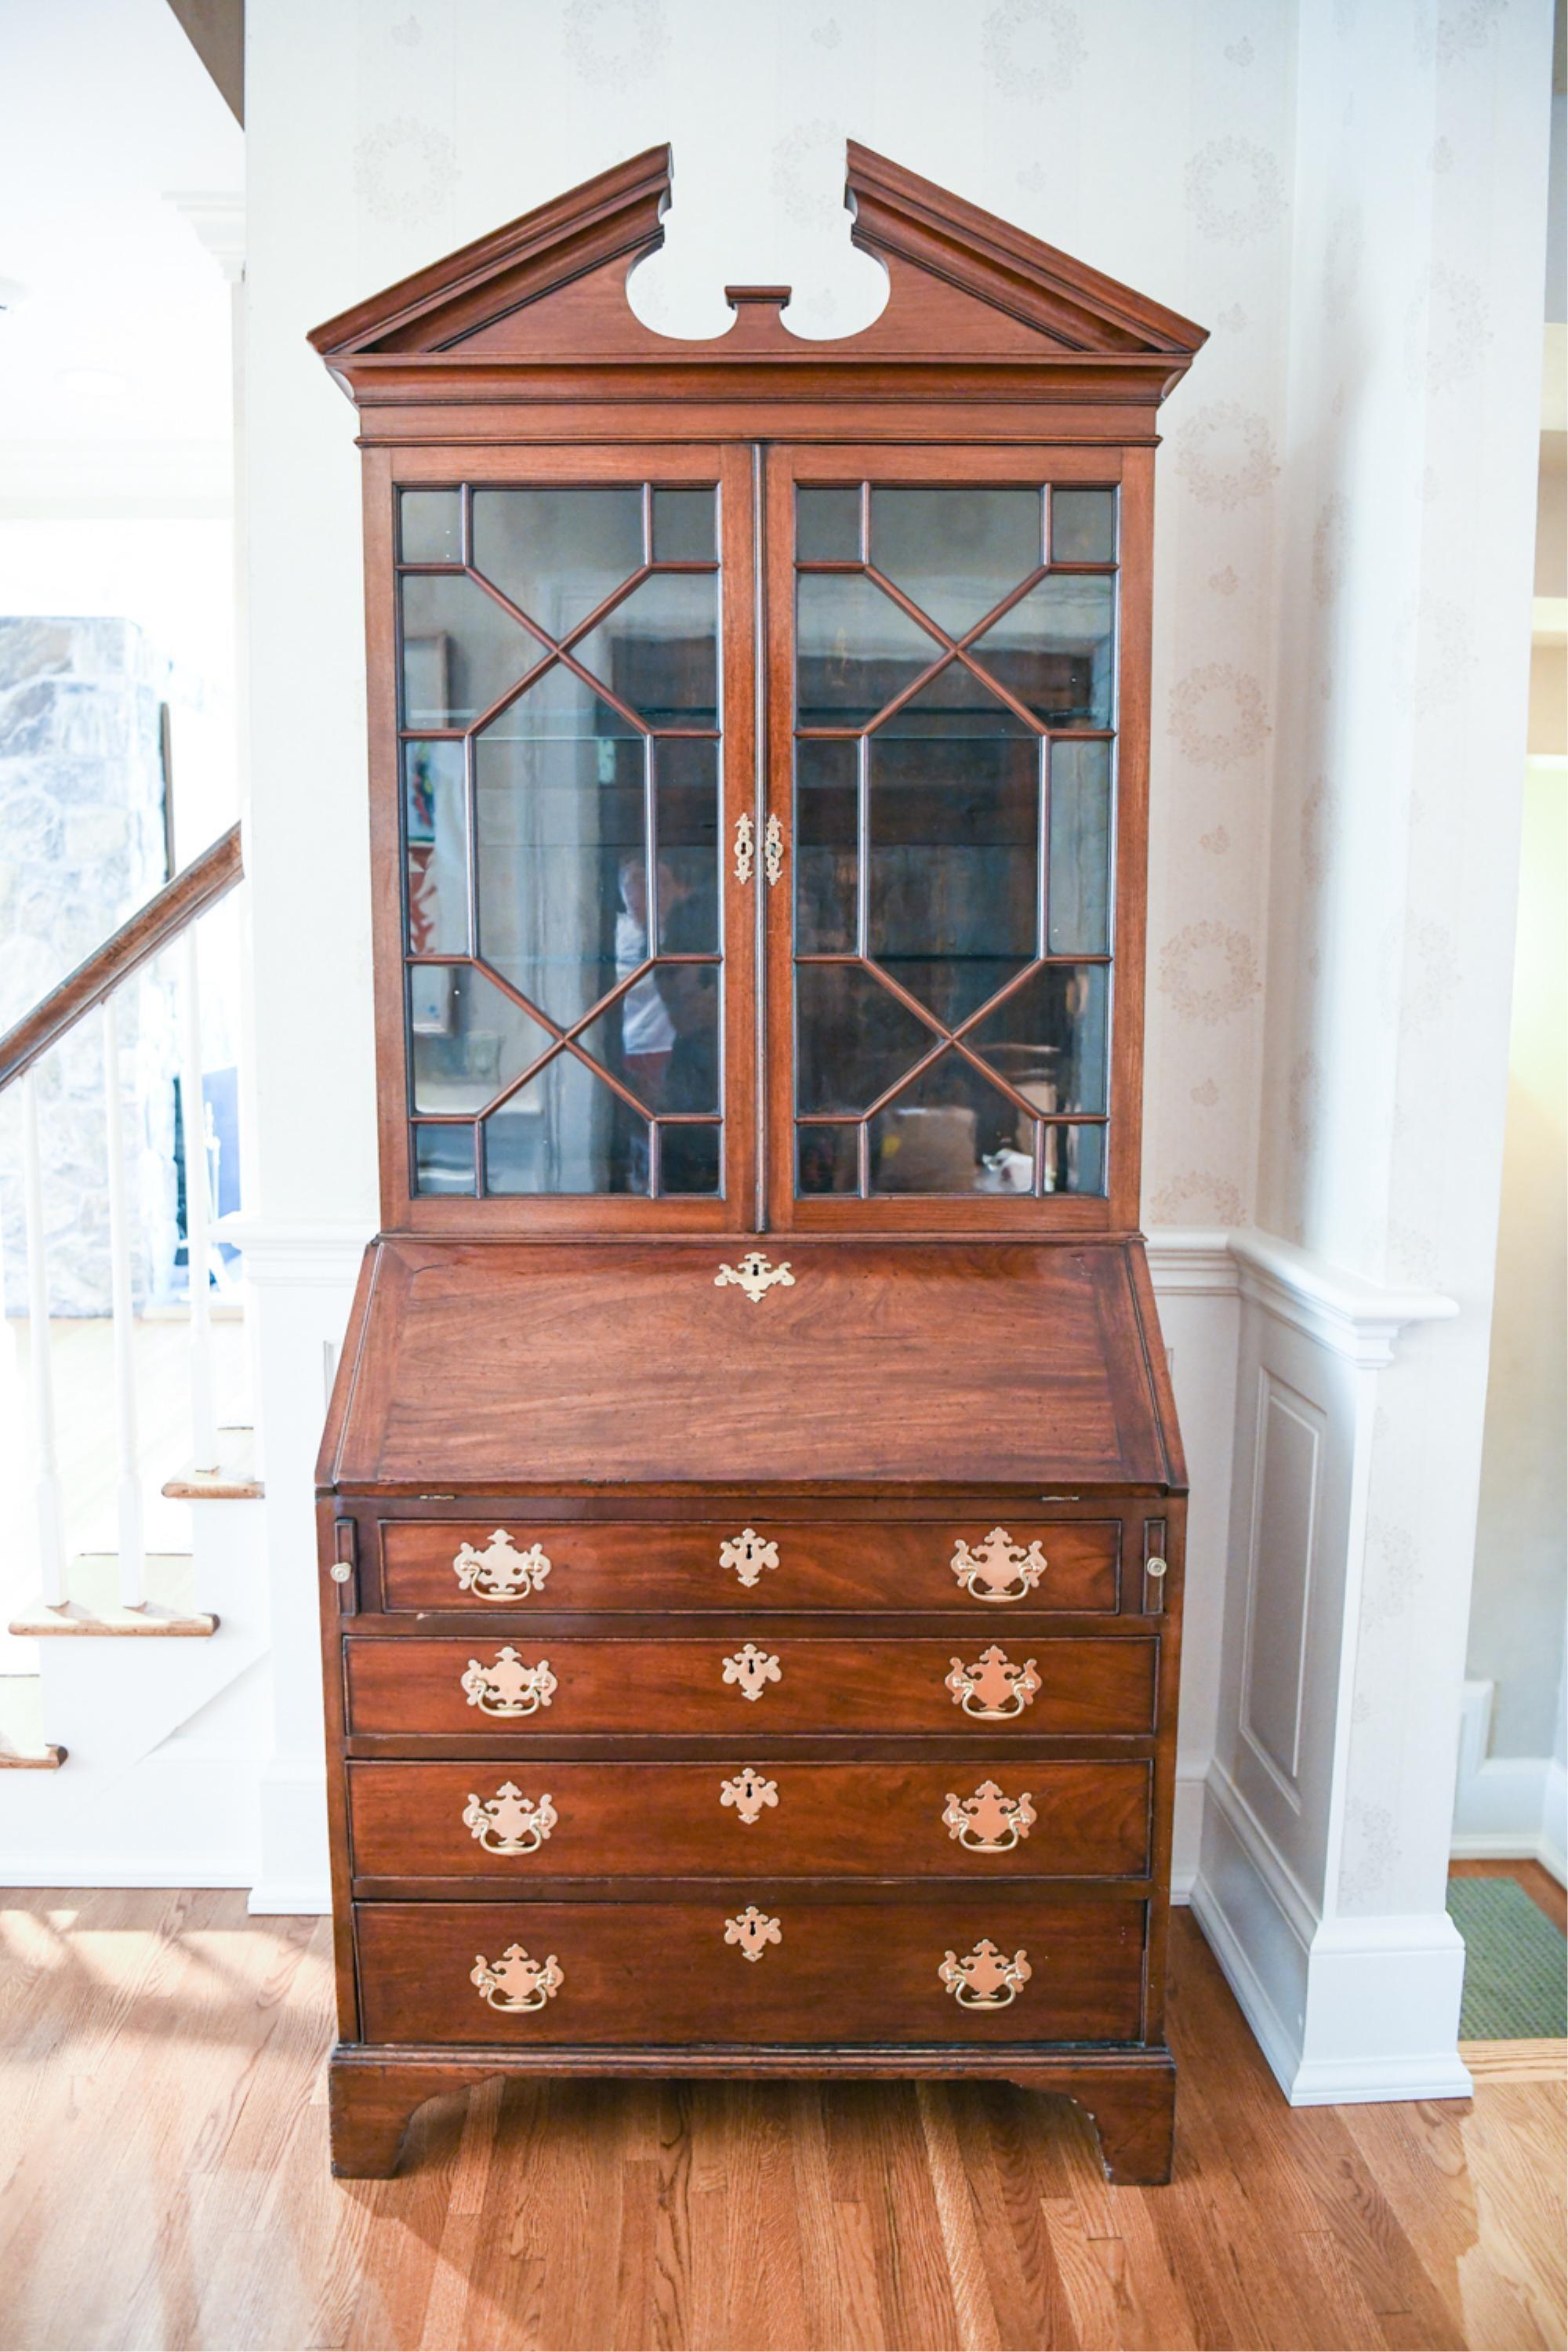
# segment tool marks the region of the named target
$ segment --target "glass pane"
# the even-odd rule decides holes
[[[1106,1154],[1108,1129],[1103,1125],[1047,1128],[1045,1131],[1045,1190],[1079,1195],[1103,1196],[1106,1187]]]
[[[875,1193],[957,1194],[977,1192],[1031,1192],[1033,1181],[1033,1142],[1036,1121],[1011,1103],[960,1055],[950,1049],[870,1124],[871,1188]]]
[[[647,1193],[649,1188],[649,1123],[633,1111],[576,1056],[563,1053],[482,1125],[486,1192],[502,1195]]]
[[[717,952],[720,945],[719,824],[719,747],[716,741],[665,736],[650,743],[656,782],[656,818],[658,873],[657,947],[668,953]]]
[[[970,1034],[968,1040],[1024,1097],[1042,1111],[1102,1112],[1106,1111],[1108,971],[1104,965],[1075,966],[1044,965]]]
[[[990,628],[973,649],[978,661],[1047,725],[1108,728],[1112,724],[1114,582],[1110,576],[1061,574],[1048,576]]]
[[[557,665],[475,740],[479,953],[518,989],[564,1027],[580,1017],[647,955],[646,740],[570,672]]]
[[[951,635],[962,636],[1040,566],[1043,560],[1041,493],[1037,489],[1015,488],[872,488],[870,562]]]
[[[974,1011],[1037,952],[1039,740],[1032,736],[904,737],[879,731],[869,739],[869,954],[950,1026]]]
[[[656,562],[713,562],[716,555],[715,516],[715,491],[708,488],[684,489],[655,489],[652,499],[653,557]]]
[[[848,740],[801,740],[796,747],[796,790],[794,836],[795,901],[796,952],[853,951],[856,945],[856,898],[858,859],[858,743]]]
[[[1057,489],[1051,493],[1050,560],[1054,562],[1095,562],[1114,561],[1116,552],[1116,492],[1112,489]]]
[[[572,650],[575,658],[654,727],[668,725],[710,728],[717,725],[717,577],[713,574],[658,574],[646,580]]]
[[[1025,720],[1013,712],[965,663],[953,658],[885,719],[877,730],[878,736],[1016,737],[1032,746],[1039,740]]]
[[[798,1126],[796,1131],[796,1196],[830,1193],[855,1194],[858,1189],[858,1126]]]
[[[716,1195],[720,1190],[720,1128],[716,1125],[682,1124],[674,1126],[659,1126],[659,1195]]]
[[[543,647],[467,573],[405,575],[401,582],[403,627],[404,726],[409,730],[466,727],[543,658]]]
[[[461,562],[460,498],[456,488],[404,490],[399,499],[399,545],[401,561],[411,563]]]
[[[801,964],[796,966],[796,1110],[802,1114],[864,1111],[937,1042],[932,1033],[860,966]]]
[[[641,568],[644,559],[641,489],[630,486],[603,488],[483,489],[473,494],[473,565],[557,640],[587,617],[621,583]]]
[[[405,835],[407,861],[407,947],[412,953],[462,954],[468,950],[467,831],[468,827],[464,746],[458,741],[413,741],[404,745],[405,793]]]
[[[862,726],[940,657],[940,645],[863,574],[802,573],[797,577],[797,701],[801,726]]]
[[[421,1195],[474,1195],[476,1189],[475,1168],[475,1130],[471,1125],[454,1126],[417,1126],[414,1129],[415,1191]]]
[[[1103,741],[1056,741],[1050,748],[1050,829],[1048,880],[1048,952],[1095,954],[1109,951],[1110,827],[1110,745]]]
[[[858,485],[840,488],[800,488],[796,496],[796,560],[800,562],[858,562],[861,558],[860,533],[861,492]]]
[[[718,964],[678,964],[657,963],[579,1034],[582,1047],[626,1086],[645,1108],[653,1112],[716,1113],[719,1109],[720,990]]]
[[[551,1034],[516,1005],[479,971],[469,965],[414,965],[409,971],[409,1001],[413,1054],[411,1104],[416,1112],[448,1114],[479,1111],[551,1046]]]

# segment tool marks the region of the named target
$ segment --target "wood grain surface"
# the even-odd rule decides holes
[[[1563,2342],[1563,2111],[1560,2084],[1484,2081],[1473,2101],[1289,2110],[1187,1914],[1173,1920],[1171,2032],[1183,2069],[1174,2180],[1158,2190],[1107,2188],[1089,2121],[1073,2106],[999,2085],[497,2083],[424,2108],[402,2174],[390,2181],[333,2181],[328,2173],[325,2055],[333,2037],[329,1922],[247,1918],[243,1893],[49,1892],[5,1896],[0,1925],[6,2162],[0,2175],[0,2341],[9,2352],[191,2352],[277,2347],[709,2347],[790,2352],[798,2347],[1211,2347],[1211,2352],[1468,2347],[1514,2352]]]

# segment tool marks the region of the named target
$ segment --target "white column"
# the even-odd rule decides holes
[[[181,1097],[184,1160],[189,1321],[189,1367],[194,1467],[201,1471],[217,1467],[218,1451],[214,1404],[209,1277],[209,1174],[204,1100],[198,930],[193,923],[184,935],[184,1030]]]
[[[115,1405],[118,1471],[119,1593],[123,1607],[145,1606],[145,1551],[142,1525],[137,1423],[133,1319],[117,1003],[111,995],[102,1004],[103,1073],[109,1204]]]
[[[35,1076],[30,1069],[22,1076],[24,1186],[27,1263],[38,1560],[45,1602],[58,1607],[66,1601],[64,1538],[57,1454],[37,1097]]]

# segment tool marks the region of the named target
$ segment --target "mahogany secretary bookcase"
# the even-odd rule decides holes
[[[320,1519],[342,2039],[331,2061],[334,2168],[384,2175],[421,2101],[496,2074],[984,2076],[1070,2096],[1093,2115],[1113,2180],[1168,2178],[1175,2086],[1163,2021],[1185,1475],[1138,1224],[1152,482],[1157,407],[1205,338],[1184,320],[853,144],[853,234],[891,281],[879,319],[838,342],[792,336],[782,287],[731,288],[731,331],[688,343],[647,330],[626,303],[627,270],[659,244],[671,163],[656,148],[355,309],[310,339],[358,406],[364,467],[382,1222],[361,1279],[320,1460]]]

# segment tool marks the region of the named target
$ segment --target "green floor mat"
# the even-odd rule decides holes
[[[1508,1877],[1464,1877],[1448,1881],[1447,1908],[1465,1941],[1466,1959],[1459,2032],[1461,2040],[1518,2040],[1559,2039],[1568,2036],[1568,1942],[1517,1881]]]

